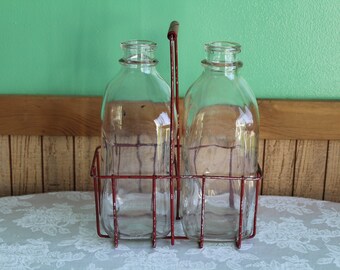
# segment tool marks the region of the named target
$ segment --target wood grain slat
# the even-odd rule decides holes
[[[292,195],[293,187],[294,168],[295,160],[295,154],[296,140],[266,140],[265,149],[264,173],[263,190],[263,194],[269,195],[283,195],[290,196]]]
[[[264,150],[265,140],[261,139],[259,140],[258,155],[258,163],[260,166],[263,171],[264,152]]]
[[[274,100],[259,100],[259,108],[261,120],[260,134],[262,138],[279,140],[277,139],[295,139],[318,140],[333,140],[340,139],[340,101],[320,101]]]
[[[265,140],[261,139],[262,140],[259,140],[258,157],[257,156],[258,160],[258,163],[262,171],[263,174],[264,166],[263,160],[264,158],[264,152]],[[260,193],[262,193],[262,191],[263,179],[260,184]]]
[[[2,95],[0,98],[0,129],[1,135],[26,135],[73,136],[79,135],[92,136],[96,136],[100,130],[100,118],[101,98],[97,97],[77,97],[55,96],[22,96]]]
[[[43,139],[43,163],[44,185],[44,192],[57,191],[65,191],[74,190],[74,171],[73,148],[73,136],[44,136]]]
[[[76,136],[75,139],[75,166],[76,188],[77,191],[89,191],[93,190],[93,180],[90,176],[90,168],[95,150],[97,146],[99,146],[101,141],[99,137],[92,137]]]
[[[331,141],[329,142],[329,146],[327,166],[326,180],[325,185],[325,190],[324,199],[327,200],[331,201],[340,202],[340,140],[336,141]]]
[[[69,136],[98,136],[101,124],[100,118],[101,102],[101,97],[76,97],[54,96],[20,96],[2,95],[0,99],[0,129],[1,135],[41,135],[60,136],[64,135]],[[299,139],[322,140],[340,140],[340,101],[311,101],[289,100],[269,100],[258,100],[261,119],[260,133],[261,139]],[[183,108],[183,102],[181,102],[181,108]]]
[[[11,194],[11,182],[10,167],[10,163],[9,142],[9,136],[0,136],[0,197],[3,196],[10,196]]]
[[[318,141],[305,140],[297,142],[296,162],[296,166],[294,184],[294,190],[293,195],[295,196],[311,198],[318,199],[322,199],[324,191],[325,170],[326,166],[327,146],[327,141]]]
[[[41,136],[18,136],[11,136],[11,147],[12,165],[12,169],[13,195],[29,194],[34,193],[39,193],[43,192],[42,174],[41,153]]]

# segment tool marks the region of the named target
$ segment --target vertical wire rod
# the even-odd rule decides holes
[[[200,235],[199,244],[199,248],[202,248],[204,243],[204,234],[205,216],[205,180],[206,180],[204,176],[203,176],[201,181],[202,187],[201,191],[202,191],[201,209],[201,220]]]
[[[152,241],[152,246],[155,247],[156,247],[156,241],[157,219],[157,215],[156,208],[157,210],[156,199],[156,176],[153,176],[152,181],[152,214],[153,224]]]
[[[243,176],[242,177],[241,182],[240,199],[240,204],[239,219],[238,236],[237,234],[236,245],[239,250],[241,247],[242,240],[243,226],[243,212],[244,194],[244,182],[245,180]]]

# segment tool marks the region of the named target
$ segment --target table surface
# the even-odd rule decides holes
[[[171,246],[169,240],[161,239],[157,241],[157,247],[152,249],[150,241],[120,241],[118,249],[113,248],[112,239],[99,238],[96,234],[94,204],[93,194],[88,192],[59,192],[31,195],[7,197],[0,198],[0,269],[85,269],[89,270],[110,269],[193,269],[197,270],[226,269],[340,269],[340,203],[336,203],[293,197],[261,196],[259,200],[259,207],[257,231],[256,238],[243,241],[241,250],[236,249],[234,243],[205,243],[203,248],[199,249],[196,242],[185,240],[176,240],[175,246]]]

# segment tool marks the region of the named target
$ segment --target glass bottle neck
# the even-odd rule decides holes
[[[141,40],[131,40],[133,41],[128,41],[121,43],[121,47],[123,51],[123,57],[119,61],[122,65],[131,68],[139,68],[142,66],[146,67],[147,66],[150,68],[156,65],[158,62],[154,55],[156,48],[157,44],[151,41]]]
[[[238,68],[242,67],[242,62],[236,60],[236,56],[241,50],[241,46],[237,43],[222,41],[217,42],[213,42],[205,45],[205,49],[207,54],[206,59],[202,60],[203,65],[207,71],[217,72],[226,76],[231,79],[233,79],[237,73]]]

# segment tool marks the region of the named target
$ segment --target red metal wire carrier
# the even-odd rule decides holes
[[[256,233],[256,222],[260,182],[262,175],[260,167],[258,167],[258,171],[256,177],[249,177],[217,176],[195,175],[189,175],[181,176],[180,171],[181,158],[180,147],[181,134],[179,122],[180,118],[179,97],[178,72],[178,55],[177,50],[178,22],[173,21],[170,26],[167,36],[170,42],[171,83],[170,118],[170,154],[169,175],[101,175],[100,168],[100,147],[96,148],[91,168],[91,175],[94,180],[95,208],[96,212],[96,226],[98,236],[108,238],[110,236],[101,232],[100,216],[101,202],[101,180],[106,179],[110,179],[112,183],[113,218],[114,230],[113,238],[114,246],[118,247],[119,231],[116,196],[116,185],[117,179],[129,179],[152,180],[152,224],[153,228],[152,233],[152,246],[156,247],[156,226],[157,222],[156,203],[156,180],[170,181],[170,219],[171,225],[170,236],[166,237],[171,240],[171,245],[174,245],[176,239],[187,239],[185,236],[175,235],[175,205],[174,200],[175,196],[174,185],[175,180],[177,185],[176,219],[180,219],[179,215],[181,184],[181,180],[194,179],[201,179],[201,190],[202,194],[201,203],[201,219],[200,230],[199,247],[202,248],[204,243],[205,205],[205,183],[207,179],[214,179],[228,181],[240,181],[241,185],[240,196],[240,203],[238,232],[235,241],[237,248],[241,248],[243,221],[244,187],[245,181],[256,181],[254,220],[254,228],[252,233],[248,239],[254,237]],[[177,124],[177,133],[174,135],[174,125]],[[177,112],[175,118],[175,111]]]

